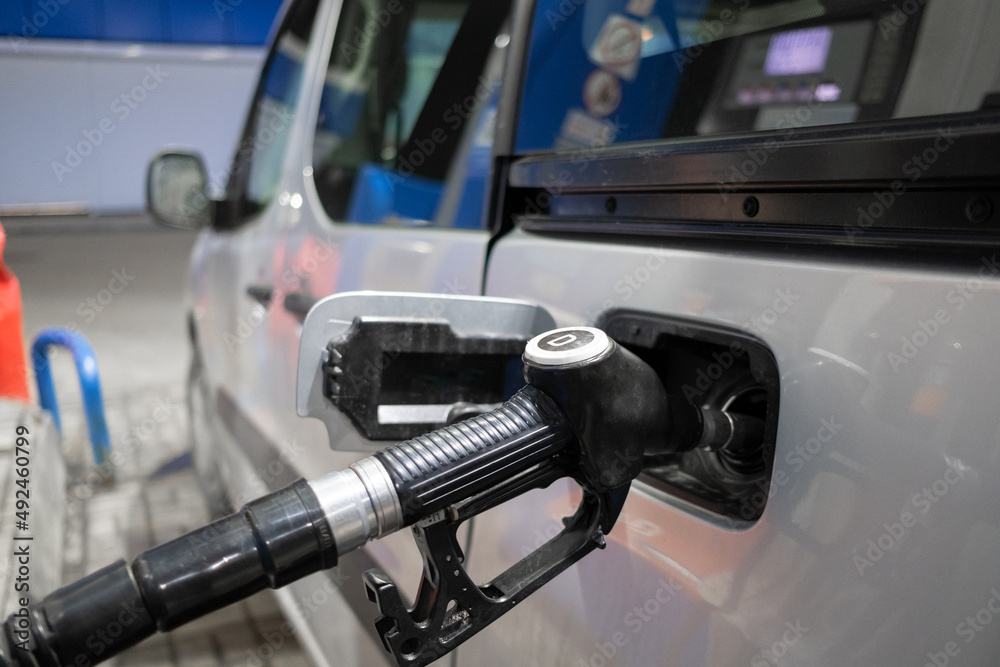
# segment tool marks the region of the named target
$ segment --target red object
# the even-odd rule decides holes
[[[2,258],[6,236],[0,224],[0,397],[11,398],[26,402],[30,401],[26,363],[24,350],[21,299],[20,286],[16,276],[3,265]]]

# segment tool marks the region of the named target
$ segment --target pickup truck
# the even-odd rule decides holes
[[[316,315],[331,296],[357,299],[356,316],[378,315],[379,294],[413,305],[428,293],[451,305],[424,315],[455,330],[489,318],[490,299],[515,300],[557,326],[595,326],[654,368],[667,391],[701,407],[754,418],[763,428],[736,454],[702,448],[649,459],[636,480],[606,545],[549,582],[438,664],[584,667],[678,665],[992,664],[1000,649],[1000,574],[1000,409],[1000,356],[991,341],[1000,312],[998,180],[1000,173],[1000,5],[984,0],[293,0],[282,12],[233,164],[226,174],[207,174],[195,154],[174,151],[157,156],[150,169],[150,208],[167,224],[203,227],[190,272],[193,436],[198,468],[222,506],[235,507],[295,480],[343,468],[392,440],[452,422],[461,411],[509,397],[509,385],[471,402],[448,397],[448,387],[480,382],[460,370],[480,368],[472,351],[445,347],[439,364],[402,363],[403,348],[372,358],[380,388],[351,410],[302,400],[302,376],[325,363],[313,335],[336,318]],[[365,595],[362,572],[378,566],[412,599],[423,564],[408,535],[372,542],[339,565],[279,590],[279,599],[316,664],[392,664],[373,622],[379,611]],[[471,576],[487,579],[547,543],[579,500],[579,487],[567,479],[513,499],[471,520],[459,533]],[[210,201],[205,193],[225,185],[224,198]]]

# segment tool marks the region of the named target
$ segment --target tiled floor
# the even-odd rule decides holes
[[[113,450],[119,452],[114,481],[106,484],[91,461],[78,405],[63,407],[67,463],[69,474],[64,572],[66,583],[122,557],[130,558],[152,546],[172,539],[209,522],[208,512],[192,468],[186,446],[186,417],[182,392],[175,386],[141,388],[106,396],[106,410]],[[158,635],[117,657],[118,666],[142,665],[276,667],[307,665],[309,660],[294,637],[281,630],[285,620],[269,590],[241,603],[214,613],[168,634]]]
[[[8,235],[4,261],[20,279],[24,308],[24,332],[27,345],[42,327],[74,325],[93,343],[101,370],[112,448],[119,460],[114,482],[109,485],[90,460],[75,374],[67,354],[60,352],[53,358],[53,370],[62,410],[69,483],[66,489],[63,582],[70,581],[122,557],[132,558],[143,550],[203,524],[208,519],[202,495],[184,456],[188,448],[183,386],[189,360],[183,293],[194,234],[156,228],[145,219],[4,219]],[[116,658],[119,665],[159,664],[269,667],[308,663],[298,641],[279,632],[285,620],[269,591],[195,622],[166,635],[159,635]],[[109,280],[119,274],[127,286],[107,300]]]

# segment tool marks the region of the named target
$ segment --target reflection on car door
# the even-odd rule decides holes
[[[265,62],[232,165],[226,172],[209,176],[214,189],[226,186],[226,205],[212,229],[201,236],[194,252],[191,272],[196,353],[202,363],[199,380],[205,388],[199,397],[212,415],[241,415],[252,421],[262,398],[259,388],[270,374],[266,332],[274,277],[271,256],[285,213],[276,198],[300,116],[303,84],[309,77],[309,55],[318,35],[322,33],[319,0],[298,0],[284,14]],[[230,452],[216,452],[206,455],[195,451],[202,472],[217,473],[230,489],[247,486],[246,475],[235,473]],[[224,437],[207,438],[213,445],[229,441]],[[208,442],[195,442],[196,449],[208,447]]]
[[[499,83],[506,41],[497,38],[507,14],[505,3],[417,0],[408,4],[369,39],[359,40],[371,17],[358,0],[346,1],[328,47],[325,70],[311,90],[309,132],[278,200],[288,216],[274,250],[275,296],[266,349],[274,369],[267,384],[267,406],[282,437],[310,443],[309,448],[326,446],[325,434],[316,432],[317,424],[297,417],[293,405],[299,332],[304,314],[316,299],[338,292],[362,290],[480,294],[488,238],[483,221]]]

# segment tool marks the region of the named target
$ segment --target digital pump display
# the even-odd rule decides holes
[[[778,76],[808,74],[821,72],[825,69],[833,34],[833,29],[825,26],[778,33],[772,36],[765,58],[764,73],[769,76]]]

